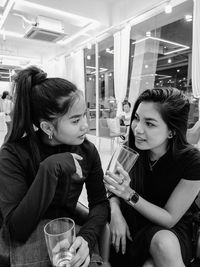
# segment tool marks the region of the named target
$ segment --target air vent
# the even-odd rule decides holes
[[[64,29],[61,21],[55,20],[50,18],[39,16],[37,17],[37,21],[35,25],[28,25],[24,37],[28,39],[38,40],[43,41],[50,42],[54,42],[58,41],[67,36],[64,32]]]
[[[55,32],[54,32],[42,29],[41,29],[37,27],[32,26],[26,33],[24,37],[30,39],[43,41],[50,42],[54,42],[58,41],[67,35],[64,34]]]

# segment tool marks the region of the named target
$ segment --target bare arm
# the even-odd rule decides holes
[[[174,226],[186,212],[193,202],[198,194],[200,189],[200,181],[193,181],[181,179],[169,198],[164,208],[155,205],[145,200],[144,198],[140,197],[138,202],[133,206],[138,212],[151,221],[157,224],[170,228]],[[130,178],[127,173],[120,169],[121,176],[122,174],[125,178],[125,182],[121,185],[111,180],[110,177],[118,182],[120,178],[116,175],[110,174],[105,176],[106,185],[109,190],[126,201],[134,190],[130,188],[129,184],[130,182]],[[110,185],[114,187],[113,189]]]

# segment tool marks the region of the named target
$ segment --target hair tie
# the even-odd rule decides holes
[[[47,78],[47,73],[46,73],[42,71],[39,72],[32,76],[32,84],[33,86],[38,85],[45,81]]]

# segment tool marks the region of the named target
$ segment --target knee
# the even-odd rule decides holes
[[[156,255],[173,258],[178,256],[178,253],[180,256],[180,247],[178,239],[173,233],[167,230],[162,230],[158,232],[153,236],[150,246],[150,253],[152,256]]]
[[[143,265],[142,267],[155,267],[155,266],[152,259],[148,259]]]

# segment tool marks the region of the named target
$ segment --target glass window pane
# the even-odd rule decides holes
[[[192,21],[193,1],[187,1],[173,8],[172,14],[167,14],[164,12],[132,27],[131,32],[131,45],[130,54],[129,77],[128,81],[129,99],[133,102],[137,96],[140,93],[146,89],[156,87],[175,87],[179,89],[189,96],[191,103],[191,109],[189,119],[189,127],[193,125],[198,119],[198,101],[192,95],[191,65],[192,51]],[[190,15],[190,20],[187,19],[186,15]]]

